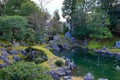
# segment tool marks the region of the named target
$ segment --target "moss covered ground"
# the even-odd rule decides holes
[[[45,46],[32,46],[32,48],[43,51],[46,55],[48,57],[48,61],[41,64],[42,65],[48,67],[48,68],[54,70],[52,69],[57,69],[58,68],[55,64],[56,61],[58,60],[62,60],[64,63],[64,60],[56,56],[49,50],[45,48],[43,47]],[[54,66],[54,67],[53,68],[53,66]]]
[[[108,50],[111,52],[120,52],[120,49],[114,47],[115,43],[115,41],[116,41],[120,40],[120,38],[118,37],[114,37],[110,39],[105,39],[98,41],[94,40],[90,40],[88,43],[88,48],[91,49],[99,49],[103,47],[104,46],[110,49]]]

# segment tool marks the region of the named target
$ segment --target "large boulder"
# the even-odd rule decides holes
[[[53,40],[52,40],[48,43],[50,43],[50,47],[55,50],[58,51],[60,50],[58,46],[57,47],[57,43]]]
[[[13,60],[16,61],[20,61],[21,59],[17,56],[13,56]]]
[[[5,58],[3,59],[4,63],[9,64],[9,59],[7,58]]]
[[[64,68],[60,68],[56,70],[55,69],[55,74],[59,76],[65,76],[66,74],[66,73]]]
[[[2,55],[6,57],[7,55],[8,57],[8,53],[5,48],[0,49],[2,50]]]
[[[18,53],[17,50],[12,50],[8,52],[11,54],[16,55]]]
[[[120,48],[120,41],[116,41],[115,43],[115,47],[118,48]]]
[[[2,68],[8,65],[5,63],[4,64],[0,64],[0,68]]]

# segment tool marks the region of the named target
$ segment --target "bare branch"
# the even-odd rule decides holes
[[[45,6],[53,0],[37,0],[39,1],[39,5],[41,9],[44,9]]]

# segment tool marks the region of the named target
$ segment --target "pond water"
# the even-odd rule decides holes
[[[84,48],[84,50],[80,48],[74,48],[71,50],[64,50],[60,52],[57,52],[53,51],[54,54],[60,57],[67,57],[74,60],[74,61],[77,66],[77,68],[76,69],[72,71],[72,74],[75,76],[83,76],[89,72],[90,72],[94,75],[95,79],[96,80],[99,78],[107,78],[109,80],[120,80],[120,70],[118,71],[116,70],[116,66],[120,66],[120,60],[116,60],[115,56],[97,54],[91,51],[85,50]]]

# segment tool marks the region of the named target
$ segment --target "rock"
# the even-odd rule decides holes
[[[55,70],[55,74],[59,76],[65,76],[66,75],[65,70],[64,68],[60,68],[57,70]]]
[[[120,41],[116,41],[115,43],[115,47],[118,48],[120,48]]]
[[[74,69],[75,67],[75,65],[73,61],[71,62],[70,63],[70,69]]]
[[[75,53],[75,50],[72,49],[72,53]]]
[[[100,78],[97,80],[109,80],[106,78]]]
[[[120,71],[120,66],[116,66],[116,70],[119,71]]]
[[[14,47],[20,46],[20,44],[18,43],[13,44],[16,46]]]
[[[13,59],[16,61],[20,61],[21,59],[17,56],[13,56]]]
[[[87,40],[85,40],[83,44],[83,46],[87,46],[88,44]]]
[[[26,50],[21,50],[21,52],[23,55],[27,55],[27,54]]]
[[[120,55],[119,54],[115,54],[117,55],[115,56],[117,60],[120,60]]]
[[[34,50],[31,51],[32,56],[36,56],[36,51]]]
[[[69,66],[70,62],[70,59],[66,58],[65,62],[65,66]]]
[[[9,59],[7,58],[5,58],[3,59],[4,63],[9,64]]]
[[[60,34],[58,34],[54,36],[54,40],[59,40],[60,38]]]
[[[60,77],[58,75],[54,75],[52,76],[53,80],[60,80]]]
[[[46,74],[52,75],[50,76],[54,79],[52,80],[60,80],[60,78],[56,73],[55,75],[55,71],[54,70],[46,72]]]
[[[98,53],[102,53],[102,50],[94,50],[94,52]]]
[[[94,76],[90,73],[87,73],[83,78],[83,80],[94,80]]]
[[[63,80],[72,80],[71,76],[65,76],[64,75]]]
[[[74,37],[71,37],[70,40],[71,43],[74,43],[75,41]]]
[[[2,49],[2,55],[6,57],[7,55],[8,57],[8,52],[4,49]]]
[[[65,38],[71,38],[72,36],[70,32],[66,32],[65,34]]]
[[[67,70],[66,73],[67,76],[72,76],[72,74],[71,70]]]
[[[49,42],[51,47],[52,48],[57,51],[59,51],[60,50],[58,46],[57,47],[57,43],[53,40]]]
[[[9,64],[9,59],[4,56],[0,56],[0,60],[1,59],[5,62],[3,63]]]
[[[101,50],[108,51],[109,49],[104,46],[103,46]]]
[[[107,52],[111,58],[112,57],[114,56],[114,53],[112,52]]]
[[[51,40],[54,40],[53,36],[50,36],[49,38],[49,42]]]
[[[0,68],[2,68],[8,65],[5,63],[4,64],[0,64]]]
[[[62,45],[60,44],[57,45],[61,52],[63,49],[64,49]]]
[[[64,43],[63,46],[65,49],[69,49],[69,44],[68,43]]]
[[[0,60],[1,59],[7,58],[4,56],[0,56]]]
[[[11,54],[17,55],[16,54],[18,53],[17,50],[12,50],[8,52]]]

